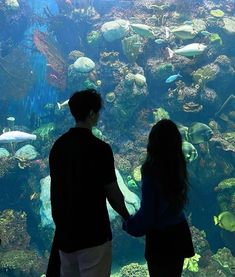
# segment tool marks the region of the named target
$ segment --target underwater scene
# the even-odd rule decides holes
[[[235,0],[39,0],[0,0],[0,240],[0,277],[30,276],[35,277],[45,276],[54,230],[50,204],[50,183],[48,155],[54,141],[75,124],[68,107],[68,98],[76,91],[92,87],[100,92],[105,103],[97,128],[93,128],[93,134],[112,146],[118,183],[126,199],[141,200],[141,165],[145,159],[148,134],[152,126],[161,119],[168,118],[176,122],[183,138],[183,150],[187,161],[190,185],[189,202],[185,211],[189,222],[196,254],[191,259],[185,259],[183,276],[235,276]],[[113,258],[112,277],[148,277],[144,256],[144,238],[133,238],[122,231],[122,219],[108,206],[113,235]]]

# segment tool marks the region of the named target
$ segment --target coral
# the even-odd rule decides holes
[[[146,277],[148,276],[148,272],[146,267],[137,263],[132,263],[123,267],[120,271],[119,276],[122,277]]]
[[[73,52],[72,50],[69,54],[69,60],[72,60],[70,61],[75,62],[79,57],[83,57],[84,55],[84,53],[78,50],[74,50]]]
[[[230,178],[226,179],[220,182],[215,188],[216,191],[225,190],[223,189],[234,188],[235,190],[235,178]]]
[[[234,17],[232,18],[228,17],[224,17],[226,18],[223,18],[224,27],[223,27],[225,30],[226,31],[230,34],[234,34],[235,32],[235,21]]]
[[[154,79],[159,80],[157,81],[161,83],[163,82],[171,75],[174,73],[174,66],[170,63],[160,63],[157,61],[152,60],[154,61],[149,60],[148,62],[148,66],[152,75]]]
[[[183,269],[188,269],[188,270],[193,272],[197,272],[199,271],[199,267],[198,263],[201,256],[199,254],[195,254],[193,257],[189,258],[185,258],[184,262]]]
[[[209,64],[198,69],[192,73],[192,76],[195,82],[200,84],[201,85],[213,80],[214,80],[219,72],[219,66],[213,63],[211,64]]]
[[[1,158],[0,161],[0,178],[4,176],[13,171],[13,170],[16,166],[16,162],[14,158],[12,157],[4,157],[6,158]]]
[[[231,252],[229,248],[224,247],[224,248],[218,250],[216,254],[212,255],[212,259],[213,259],[219,263],[222,267],[228,269],[231,274],[235,274],[235,257],[233,257]]]
[[[216,10],[212,10],[210,11],[210,15],[214,16],[215,17],[220,18],[224,16],[224,12],[223,11],[219,9],[214,9]]]
[[[14,276],[26,276],[30,277],[35,276],[39,276],[44,273],[46,269],[45,265],[45,261],[43,261],[42,257],[41,259],[35,251],[25,250],[11,250],[6,252],[0,253],[0,270],[6,271],[10,271],[10,272],[14,270]]]
[[[123,39],[122,42],[122,48],[125,55],[130,63],[134,63],[137,59],[139,55],[143,52],[143,43],[140,36],[136,34],[131,36],[130,36]]]
[[[1,212],[0,213],[0,237],[2,241],[2,243],[1,248],[5,250],[20,249],[25,249],[29,247],[30,238],[26,230],[26,223],[27,217],[25,212],[18,212],[11,210],[5,210]]]
[[[192,236],[194,248],[196,253],[200,254],[202,257],[204,253],[205,252],[209,249],[209,245],[206,239],[206,235],[205,231],[201,231],[195,227],[193,225],[190,229]]]
[[[92,32],[88,33],[87,38],[87,43],[92,46],[95,47],[97,47],[99,44],[102,38],[102,36],[100,32],[98,31],[90,31]]]
[[[105,65],[114,63],[117,59],[118,61],[119,52],[112,51],[110,52],[105,52],[105,51],[101,53],[100,56],[100,61],[102,64],[106,64]]]
[[[197,103],[191,102],[186,102],[188,103],[183,104],[183,110],[186,112],[198,112],[202,110],[203,106]]]
[[[169,114],[164,108],[160,107],[153,110],[153,112],[154,122],[156,123],[162,119],[168,119],[170,118]]]
[[[207,104],[209,103],[213,103],[213,105],[218,98],[217,93],[216,94],[215,90],[209,88],[204,86],[201,91],[200,97],[203,103]]]
[[[132,173],[133,177],[135,181],[140,182],[141,180],[141,165],[136,167],[135,167]]]
[[[231,151],[235,153],[235,141],[229,140],[228,135],[226,137],[226,134],[222,134],[218,133],[219,134],[214,135],[211,139],[210,141],[214,143],[216,143],[216,144],[218,148],[222,148],[225,151]]]
[[[106,94],[105,99],[108,103],[111,103],[115,101],[116,96],[114,92],[110,92]]]
[[[49,139],[49,138],[55,129],[55,124],[51,122],[46,124],[41,125],[38,129],[34,130],[34,132],[33,133],[43,140],[43,141]]]
[[[34,43],[38,50],[39,51],[46,57],[48,66],[47,69],[47,79],[49,83],[59,89],[63,90],[66,88],[67,78],[67,65],[63,57],[55,43],[47,34],[42,32],[38,30],[37,29],[34,33],[33,39]]]
[[[85,80],[83,84],[83,87],[87,89],[97,89],[98,85],[97,87],[97,84],[92,81],[88,78],[88,79]]]
[[[130,161],[123,157],[120,157],[122,156],[116,154],[115,156],[116,166],[121,173],[124,174],[129,174],[131,170],[132,167]]]
[[[223,43],[223,42],[220,36],[218,35],[220,34],[214,33],[210,35],[209,38],[212,43],[219,43],[221,46]]]

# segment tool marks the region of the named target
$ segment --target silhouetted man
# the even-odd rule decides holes
[[[111,148],[108,144],[97,138],[92,133],[92,127],[97,124],[102,103],[101,96],[94,90],[84,90],[73,94],[68,103],[72,114],[76,121],[76,126],[61,136],[54,144],[51,150],[49,158],[51,181],[51,198],[52,214],[56,227],[55,236],[52,248],[52,256],[56,257],[60,257],[61,264],[60,271],[60,276],[67,277],[79,276],[94,277],[107,277],[111,275],[112,237],[108,212],[106,205],[106,198],[113,208],[125,219],[129,218],[129,214],[125,206],[124,198],[118,186],[116,179],[113,154]],[[48,268],[47,276],[58,276],[58,265],[56,273],[56,265],[51,257]]]

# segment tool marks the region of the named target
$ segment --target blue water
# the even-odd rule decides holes
[[[54,229],[50,213],[49,184],[44,178],[49,175],[48,155],[53,142],[74,124],[67,105],[58,108],[74,91],[89,88],[96,88],[105,100],[98,128],[103,133],[103,139],[110,143],[114,153],[115,165],[126,185],[129,174],[137,182],[138,188],[128,188],[139,197],[141,184],[134,173],[135,169],[142,164],[145,153],[147,136],[152,125],[163,117],[169,117],[178,124],[186,127],[186,138],[197,151],[198,156],[188,161],[190,187],[189,202],[186,212],[192,231],[196,251],[200,256],[196,269],[189,266],[185,268],[183,276],[218,276],[219,272],[225,276],[234,276],[235,252],[235,229],[221,219],[221,225],[215,225],[213,217],[227,211],[235,216],[235,178],[235,153],[235,99],[234,95],[235,49],[235,0],[213,0],[126,1],[96,0],[92,1],[58,0],[19,0],[12,3],[1,0],[0,8],[0,129],[7,131],[17,130],[38,135],[36,140],[12,143],[0,143],[0,236],[2,243],[0,250],[0,276],[40,276],[45,273]],[[113,239],[113,273],[119,273],[121,268],[132,263],[144,264],[144,239],[135,239],[121,232],[121,218],[112,219]],[[95,63],[86,73],[73,64],[80,57],[88,58]],[[34,146],[36,152],[29,154],[18,150],[29,144]],[[179,72],[183,76],[167,84],[166,79]],[[218,189],[218,184],[227,179],[231,188]],[[206,129],[211,129],[214,135],[208,139],[205,135]],[[181,49],[191,44],[190,55]],[[105,28],[110,21],[109,28],[113,28],[112,32]],[[203,51],[199,51],[202,46],[207,46]],[[204,124],[196,128],[198,122]]]

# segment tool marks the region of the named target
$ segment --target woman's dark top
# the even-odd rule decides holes
[[[194,255],[194,253],[190,231],[183,210],[177,213],[164,196],[156,178],[154,178],[143,176],[142,181],[142,197],[141,206],[138,212],[124,223],[123,228],[130,234],[137,237],[146,235],[146,241],[145,256],[147,260],[158,259],[164,259],[164,257],[169,260],[171,255],[173,260],[175,256],[190,257]]]

